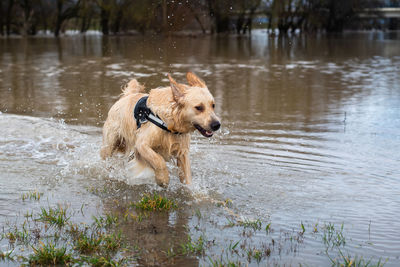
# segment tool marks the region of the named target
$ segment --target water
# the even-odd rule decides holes
[[[114,209],[105,197],[88,193],[87,187],[115,186],[121,191],[120,200],[137,196],[144,190],[159,190],[154,184],[126,186],[127,167],[123,160],[113,159],[105,164],[100,159],[101,129],[111,105],[117,100],[122,86],[131,78],[138,78],[148,89],[167,84],[166,72],[182,83],[187,70],[192,70],[205,80],[216,101],[216,112],[221,118],[223,129],[211,139],[205,139],[198,134],[193,137],[191,153],[193,185],[188,188],[180,185],[175,173],[167,193],[183,201],[196,204],[218,223],[219,210],[210,202],[232,199],[234,213],[243,218],[269,220],[279,229],[293,229],[303,222],[309,225],[326,222],[345,224],[350,253],[376,259],[388,259],[387,267],[400,264],[400,199],[398,191],[400,187],[400,68],[400,36],[395,33],[354,33],[325,37],[268,38],[261,30],[250,37],[213,37],[187,38],[127,37],[75,36],[60,38],[0,39],[0,223],[11,221],[28,210],[39,210],[38,204],[27,205],[21,202],[21,193],[36,189],[45,192],[49,203],[65,202],[78,209],[83,205],[92,214]],[[330,261],[313,240],[307,239],[298,252],[279,257],[278,262],[292,264],[329,265]],[[169,220],[184,220],[186,225],[193,226],[195,220],[184,212]],[[174,226],[176,240],[185,239],[185,230]],[[220,233],[217,226],[209,225],[206,230],[209,235]],[[232,229],[221,232],[226,239],[235,237]],[[185,264],[198,265],[193,259]]]

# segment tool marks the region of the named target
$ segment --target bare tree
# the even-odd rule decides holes
[[[4,10],[3,12],[4,8],[3,3],[5,2],[1,1],[0,4],[0,35],[4,35]]]
[[[230,30],[231,16],[233,12],[233,5],[234,1],[226,0],[221,0],[217,1],[211,0],[207,0],[207,4],[209,11],[210,18],[212,22],[211,31],[211,33],[215,33],[213,32],[220,33],[227,32]]]
[[[261,0],[236,0],[235,10],[237,14],[236,23],[236,30],[237,34],[241,34],[241,33],[245,34],[248,29],[251,33],[252,23],[256,11],[259,6],[260,6]]]
[[[80,19],[80,32],[82,33],[86,32],[89,28],[91,24],[92,20],[96,14],[95,13],[95,9],[96,7],[93,0],[81,0],[81,3],[78,15]]]
[[[6,34],[9,35],[10,35],[11,31],[12,16],[12,12],[14,5],[14,0],[8,0],[8,2],[6,14]]]
[[[196,1],[192,2],[188,2],[188,6],[191,13],[195,19],[201,29],[202,33],[204,34],[206,33],[206,29],[200,15],[205,8],[205,5],[200,1]]]
[[[54,34],[58,38],[63,22],[71,18],[76,17],[77,17],[80,4],[80,0],[79,0],[75,2],[71,0],[57,0],[56,4],[56,8],[57,12],[56,19]]]
[[[109,33],[109,28],[110,18],[112,6],[112,1],[110,0],[96,0],[96,3],[100,10],[100,24],[103,35],[108,35]]]
[[[379,6],[379,0],[34,0],[0,0],[0,34],[20,33],[24,35],[34,34],[39,30],[46,31],[52,28],[55,36],[59,36],[61,29],[73,26],[83,32],[96,25],[105,36],[111,32],[116,33],[132,30],[137,30],[143,33],[149,31],[166,34],[184,29],[190,29],[194,26],[200,29],[204,33],[222,33],[234,31],[239,34],[244,34],[251,31],[254,18],[258,15],[260,10],[267,16],[268,28],[273,29],[278,28],[282,34],[299,29],[304,32],[327,31],[341,31],[346,27],[371,25],[371,22],[362,21],[356,16],[359,11],[366,7],[374,7]],[[398,28],[397,20],[393,20],[387,24],[392,28]],[[74,18],[73,23],[66,23]],[[398,2],[391,0],[391,4]]]
[[[32,25],[32,21],[34,16],[34,10],[33,5],[36,4],[35,1],[25,0],[19,0],[18,3],[22,10],[22,31],[21,31],[24,36],[29,34],[30,29]]]
[[[120,32],[121,24],[123,20],[125,13],[124,11],[126,10],[132,1],[126,0],[114,0],[112,4],[111,11],[112,26],[112,30],[114,34]]]

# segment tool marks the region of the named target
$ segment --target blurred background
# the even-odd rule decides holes
[[[225,33],[250,34],[252,29],[257,28],[278,29],[281,34],[293,33],[297,31],[310,33],[321,32],[339,32],[347,29],[368,30],[372,29],[395,30],[400,28],[400,1],[396,0],[218,0],[196,0],[192,1],[175,0],[29,0],[3,0],[0,4],[0,35],[16,34],[23,35],[52,34],[57,35],[67,32],[83,33],[90,31],[98,31],[106,35],[110,34],[155,33],[171,34],[176,32],[207,33],[216,34]]]

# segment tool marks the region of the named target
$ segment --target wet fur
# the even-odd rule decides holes
[[[103,128],[103,142],[100,154],[103,159],[110,157],[116,152],[121,152],[127,155],[134,151],[137,169],[142,169],[146,167],[153,169],[157,184],[166,187],[169,182],[169,175],[165,162],[175,157],[180,170],[179,177],[182,183],[190,184],[192,180],[191,175],[189,156],[190,134],[196,129],[194,125],[198,125],[211,132],[213,122],[219,122],[214,112],[214,100],[203,81],[194,74],[189,71],[187,78],[189,85],[179,84],[169,76],[171,86],[149,90],[147,103],[148,107],[164,121],[172,132],[177,132],[181,134],[174,134],[163,130],[149,122],[145,123],[138,129],[133,114],[134,107],[139,99],[146,95],[143,86],[134,79],[129,82],[121,95],[121,97],[111,108]],[[195,107],[200,104],[204,105],[205,109],[200,112]]]

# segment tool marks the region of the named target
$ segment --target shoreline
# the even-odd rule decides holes
[[[134,37],[140,36],[143,37],[152,37],[156,36],[161,38],[178,37],[200,38],[203,37],[222,37],[226,36],[231,37],[251,37],[255,35],[265,34],[271,37],[281,37],[304,36],[314,36],[321,35],[326,36],[353,33],[361,33],[365,34],[378,33],[400,33],[400,30],[379,29],[363,30],[345,30],[341,32],[326,32],[322,31],[314,32],[302,32],[298,30],[296,32],[280,35],[278,29],[256,28],[258,29],[253,29],[251,34],[243,34],[229,33],[213,34],[209,32],[205,33],[197,31],[187,31],[171,32],[167,34],[153,32],[141,33],[136,31],[104,35],[99,31],[94,30],[82,33],[78,31],[72,30],[62,33],[59,37],[55,37],[53,32],[44,33],[40,33],[33,35],[28,35],[12,34],[8,36],[6,35],[0,35],[0,39],[22,39],[26,38],[30,39],[39,38],[55,38],[53,39],[77,36],[88,37]]]

